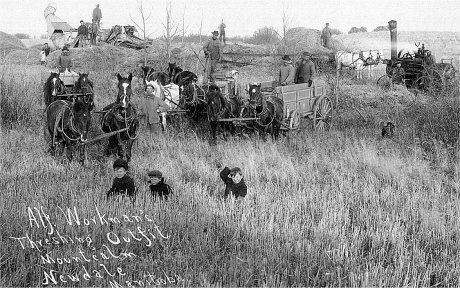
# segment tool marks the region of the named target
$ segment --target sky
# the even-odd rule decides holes
[[[282,30],[283,10],[289,20],[290,27],[304,27],[314,29],[322,29],[325,22],[329,22],[331,27],[346,33],[354,26],[359,27],[364,26],[371,32],[375,27],[388,24],[390,20],[398,21],[398,31],[447,31],[460,32],[460,0],[381,0],[377,1],[363,0],[315,0],[276,0],[270,1],[250,0],[171,0],[173,16],[181,26],[184,14],[186,34],[198,34],[202,23],[202,35],[210,34],[224,19],[227,37],[236,36],[250,36],[259,28],[270,25],[279,31]],[[57,8],[55,15],[77,28],[81,19],[90,23],[93,8],[100,3],[103,28],[110,28],[115,24],[134,25],[133,20],[140,24],[139,8],[141,0],[56,0],[52,1],[40,0],[0,0],[0,31],[12,34],[21,33],[38,36],[46,33],[46,22],[43,12],[48,3],[55,3]],[[166,15],[165,9],[167,0],[143,0],[145,14],[151,14],[147,30],[150,37],[161,36]]]

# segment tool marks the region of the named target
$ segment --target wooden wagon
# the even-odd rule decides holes
[[[277,81],[266,81],[266,82],[255,83],[261,86],[261,92],[264,93],[267,97],[272,96],[281,98],[284,103],[283,113],[284,119],[281,124],[283,130],[294,130],[299,129],[300,125],[301,119],[306,118],[312,119],[313,124],[312,126],[315,131],[326,131],[330,129],[332,124],[333,110],[333,103],[326,93],[326,84],[322,81],[315,81],[312,87],[308,87],[308,83],[283,86],[277,86]],[[235,122],[256,121],[258,119],[250,118],[233,118],[228,119],[222,119],[219,121],[231,121]]]

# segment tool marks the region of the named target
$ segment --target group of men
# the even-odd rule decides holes
[[[88,32],[89,32],[87,27],[83,20],[81,20],[77,31],[78,47],[82,47],[86,45]],[[101,8],[100,10],[99,5],[98,3],[94,9],[93,8],[92,19],[92,25],[95,25],[97,30],[95,31],[99,31],[100,27],[100,22],[102,17]]]
[[[284,55],[282,59],[284,64],[280,68],[277,77],[277,81],[279,85],[283,86],[295,84],[308,83],[308,86],[311,87],[316,73],[315,65],[311,59],[310,60],[311,54],[306,51],[301,54],[301,57],[294,67],[293,63],[291,59],[288,55]]]

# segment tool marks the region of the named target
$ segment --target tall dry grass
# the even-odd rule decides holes
[[[309,129],[293,132],[276,142],[262,142],[256,139],[220,141],[218,146],[209,146],[204,136],[189,130],[185,133],[169,133],[158,137],[143,133],[134,146],[130,173],[139,189],[136,203],[106,201],[105,196],[113,178],[111,166],[113,159],[102,156],[101,143],[90,147],[90,162],[84,166],[47,155],[39,118],[33,114],[27,129],[19,125],[9,129],[2,129],[2,147],[9,147],[1,151],[0,189],[3,193],[0,203],[0,275],[0,286],[41,286],[45,270],[54,269],[64,274],[82,273],[81,267],[102,270],[98,263],[105,263],[112,273],[119,266],[129,276],[86,280],[74,283],[60,283],[59,286],[110,286],[109,280],[123,281],[141,279],[146,271],[156,275],[179,275],[184,286],[459,286],[458,236],[460,231],[458,194],[460,179],[459,164],[452,165],[451,173],[434,168],[423,156],[423,147],[406,139],[400,131],[394,140],[377,138],[379,117],[392,109],[380,113],[361,112],[367,120],[365,125],[350,125],[362,117],[346,112],[346,104],[369,106],[379,111],[391,100],[362,98],[374,90],[363,84],[364,93],[355,96],[362,102],[349,104],[353,97],[344,99],[336,115],[338,123],[334,131],[319,136]],[[93,217],[98,210],[112,217],[147,214],[169,239],[158,237],[149,248],[144,240],[116,245],[109,243],[106,234],[110,232],[126,237],[128,229],[135,230],[137,225],[155,232],[152,222],[107,225],[69,226],[58,207],[75,207],[81,217]],[[18,241],[11,238],[28,235],[35,239],[45,239],[49,230],[30,225],[27,208],[42,206],[61,235],[91,237],[93,244],[50,245],[44,250],[22,249]],[[217,164],[242,167],[249,190],[247,197],[238,201],[222,199],[223,184],[218,175]],[[78,248],[88,254],[104,252],[103,243],[109,246],[117,253],[132,252],[138,257],[81,264],[44,264],[41,257],[47,253],[54,257],[78,255]],[[161,169],[175,194],[168,202],[153,202],[144,179],[147,170]],[[94,75],[97,108],[110,102],[114,84],[110,72]],[[427,115],[395,113],[389,115],[408,122]],[[20,78],[15,77],[1,84],[16,87]],[[27,85],[22,95],[33,95],[33,85]],[[452,164],[449,154],[438,153],[440,158]],[[447,145],[439,141],[437,152],[446,151]],[[30,73],[15,66],[12,73]],[[14,95],[1,93],[9,102]],[[40,85],[38,78],[26,76]],[[32,102],[31,110],[38,106]]]

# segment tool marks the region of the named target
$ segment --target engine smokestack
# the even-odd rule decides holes
[[[393,60],[397,59],[397,21],[393,20],[392,20],[388,22],[388,23],[390,31],[391,45],[391,59]]]

